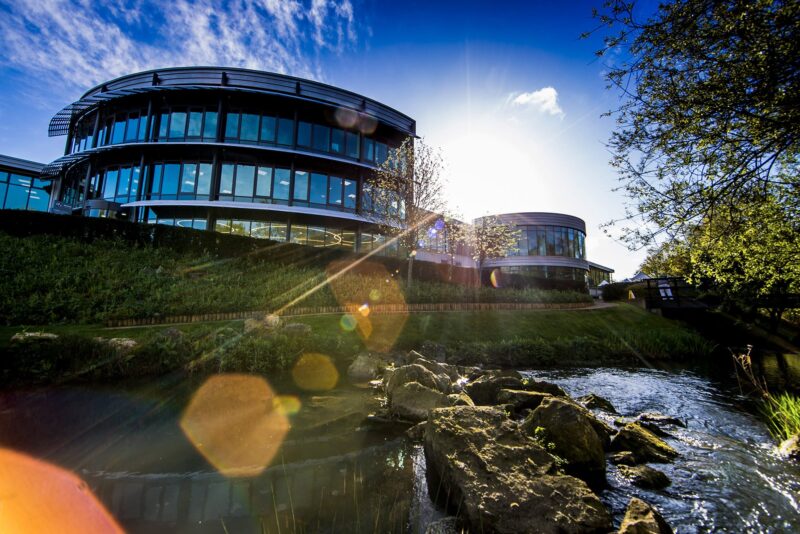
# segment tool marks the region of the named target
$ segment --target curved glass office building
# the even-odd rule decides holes
[[[582,219],[565,214],[538,212],[527,212],[495,215],[501,222],[515,227],[518,232],[517,250],[509,256],[487,260],[485,266],[487,271],[494,272],[492,283],[517,286],[572,287],[586,287],[587,284],[594,285],[594,277],[589,276],[592,270],[601,270],[609,276],[613,270],[588,262],[586,254],[586,224]]]
[[[60,210],[86,215],[190,227],[312,245],[369,251],[386,241],[372,223],[370,194],[364,178],[386,158],[388,150],[415,133],[415,120],[372,99],[320,83],[272,73],[240,69],[204,67],[163,69],[128,75],[97,86],[58,113],[50,122],[49,135],[67,135],[65,155],[45,167],[41,177],[55,180],[55,196]],[[386,247],[387,254],[397,253],[396,248]]]

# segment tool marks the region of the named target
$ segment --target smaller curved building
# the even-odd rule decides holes
[[[494,215],[501,222],[515,227],[519,231],[517,250],[509,256],[487,260],[485,264],[485,276],[492,275],[492,284],[519,287],[536,287],[560,289],[584,289],[588,286],[594,286],[604,279],[609,280],[613,270],[588,261],[586,253],[586,223],[580,218],[565,214],[542,212],[523,212]]]

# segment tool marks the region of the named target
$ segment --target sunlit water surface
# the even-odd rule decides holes
[[[81,476],[124,528],[134,532],[423,532],[429,522],[443,516],[428,499],[422,447],[407,442],[402,429],[367,417],[379,408],[379,398],[370,391],[344,385],[324,394],[303,393],[286,380],[270,384],[277,393],[296,400],[288,417],[290,428],[268,465],[246,477],[223,477],[214,454],[198,452],[205,444],[195,443],[182,430],[179,422],[202,379],[110,388],[83,386],[4,392],[0,397],[0,444],[66,468]],[[683,418],[688,428],[673,430],[668,442],[681,453],[676,463],[658,466],[674,481],[665,491],[645,491],[628,485],[611,465],[608,475],[609,488],[600,495],[619,521],[632,494],[658,506],[677,532],[800,532],[800,470],[775,457],[773,443],[763,423],[744,407],[744,402],[731,387],[689,371],[594,369],[536,372],[530,374],[559,383],[572,395],[594,392],[609,399],[624,416],[653,410]],[[241,445],[254,437],[238,428],[229,441]]]

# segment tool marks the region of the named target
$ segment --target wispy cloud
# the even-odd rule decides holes
[[[142,70],[171,66],[198,65],[234,66],[266,70],[319,79],[323,77],[316,56],[325,49],[340,52],[357,41],[354,11],[350,0],[105,0],[0,0],[0,66],[28,73],[40,81],[42,87],[55,87],[72,92],[121,75]]]
[[[555,88],[548,86],[532,92],[514,93],[509,96],[509,102],[514,106],[524,106],[535,110],[539,112],[563,118],[564,112],[558,102],[558,93]]]

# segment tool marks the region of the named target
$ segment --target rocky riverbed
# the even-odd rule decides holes
[[[671,427],[684,424],[677,418],[657,413],[644,413],[632,418],[621,418],[608,400],[594,394],[574,399],[554,383],[527,378],[514,370],[488,370],[450,365],[430,360],[414,351],[394,362],[385,356],[360,354],[347,371],[353,381],[370,380],[373,387],[382,388],[386,396],[386,418],[410,424],[408,436],[423,441],[430,498],[453,515],[429,527],[429,532],[466,531],[477,532],[610,532],[613,518],[596,493],[606,486],[607,463],[620,464],[619,471],[635,485],[644,488],[663,488],[671,484],[666,474],[647,464],[672,462],[679,453],[662,439]],[[656,533],[673,532],[655,507],[633,496],[617,532]]]

